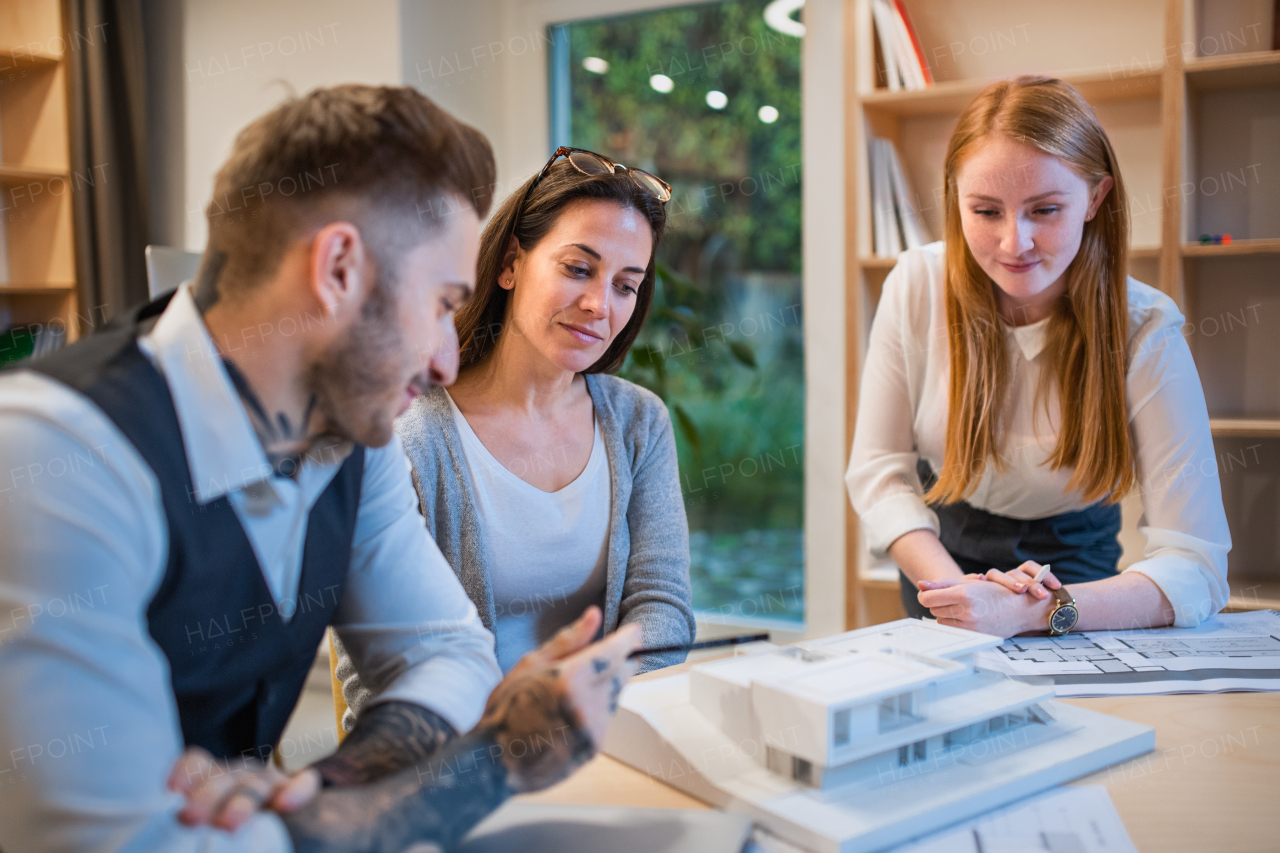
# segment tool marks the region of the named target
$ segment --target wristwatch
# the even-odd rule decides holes
[[[1052,591],[1057,601],[1056,605],[1051,613],[1049,621],[1049,636],[1058,636],[1066,634],[1073,630],[1079,618],[1079,614],[1072,595],[1067,591],[1064,585]]]

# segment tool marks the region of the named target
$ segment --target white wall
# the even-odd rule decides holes
[[[211,193],[213,177],[230,150],[236,132],[291,93],[301,94],[318,86],[349,82],[401,84],[399,0],[363,0],[359,3],[324,0],[186,0],[181,73],[184,79],[186,164],[182,203],[184,246],[201,251],[207,234],[203,211]]]

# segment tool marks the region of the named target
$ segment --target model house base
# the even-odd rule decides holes
[[[899,621],[782,648],[765,643],[740,648],[736,656],[695,666],[687,673],[628,685],[603,751],[718,808],[746,813],[781,838],[819,853],[875,852],[1153,749],[1153,729],[1053,701],[1053,687],[1030,685],[973,667],[974,653],[1001,643],[1000,638],[915,620]]]

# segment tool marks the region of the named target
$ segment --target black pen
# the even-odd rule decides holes
[[[768,633],[723,638],[690,644],[676,645],[639,649],[629,654],[628,659],[648,654],[676,652],[683,651],[685,652],[716,647],[736,645],[760,641],[768,641],[770,636]]]

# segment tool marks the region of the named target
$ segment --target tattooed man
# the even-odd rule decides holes
[[[632,668],[626,656],[641,643],[634,625],[595,643],[602,619],[594,607],[500,680],[491,637],[419,517],[410,470],[392,425],[417,394],[457,376],[455,312],[473,292],[480,220],[487,214],[495,172],[488,142],[410,88],[343,86],[292,99],[242,130],[218,176],[207,212],[209,238],[197,280],[147,305],[119,312],[110,326],[53,355],[0,374],[0,818],[0,849],[7,851],[384,851],[447,849],[513,792],[535,790],[565,777],[595,752]],[[295,775],[272,766],[272,751],[297,752],[281,738],[327,627],[338,634],[374,698],[337,752]]]

